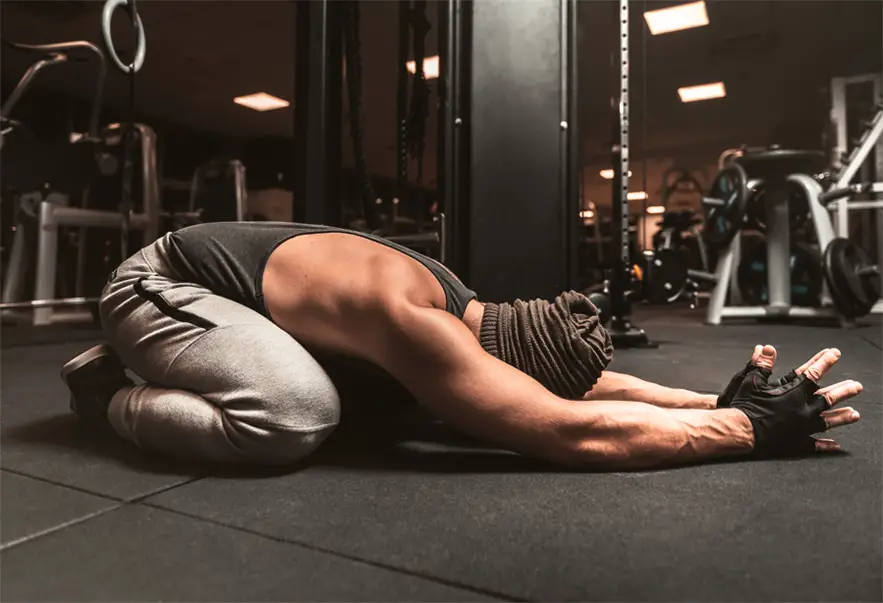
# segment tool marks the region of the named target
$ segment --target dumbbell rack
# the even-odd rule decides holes
[[[706,323],[719,326],[724,318],[781,318],[823,319],[829,321],[839,316],[832,307],[813,308],[793,306],[791,302],[790,279],[790,223],[788,199],[784,196],[774,195],[766,202],[767,248],[767,282],[769,302],[766,306],[747,306],[735,305],[741,302],[735,267],[740,262],[741,241],[739,235],[735,236],[718,261],[715,277],[716,283],[711,295],[707,311]],[[803,174],[792,174],[786,179],[806,190],[812,220],[819,245],[823,250],[836,237],[826,208],[817,200],[822,191],[821,186],[812,178]],[[752,189],[761,183],[757,178],[748,181],[748,188]],[[823,303],[830,301],[827,294],[823,294]],[[727,305],[728,294],[733,305]]]

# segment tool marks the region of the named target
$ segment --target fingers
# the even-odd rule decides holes
[[[816,353],[809,361],[808,361],[796,369],[795,370],[796,375],[799,376],[803,374],[811,365],[819,360],[828,350],[830,349],[826,348]]]
[[[775,365],[777,353],[774,347],[769,345],[765,345],[761,349],[754,364],[758,367],[767,369],[772,371]]]
[[[829,439],[824,439],[820,438],[815,440],[815,451],[824,453],[837,452],[842,450],[841,446],[833,440]]]
[[[843,407],[822,412],[821,415],[825,423],[827,429],[832,429],[838,427],[855,423],[860,419],[860,414],[851,407]]]
[[[760,357],[763,346],[761,345],[755,345],[751,359],[751,364],[756,365]]]
[[[835,384],[827,386],[815,392],[816,394],[824,397],[829,407],[834,406],[841,402],[854,397],[861,393],[864,390],[862,384],[853,380],[846,380]]]
[[[818,384],[823,376],[837,363],[841,355],[839,349],[832,348],[827,350],[817,359],[810,364],[805,373],[808,379]]]

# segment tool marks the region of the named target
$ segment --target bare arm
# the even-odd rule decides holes
[[[635,402],[605,401],[594,404],[578,404],[556,397],[530,377],[486,353],[461,321],[441,310],[401,304],[382,308],[375,317],[375,336],[364,347],[370,360],[379,364],[404,385],[430,410],[455,427],[474,436],[498,443],[516,452],[567,465],[605,469],[646,468],[750,452],[753,445],[753,432],[747,417],[739,411],[730,409],[711,411],[663,409]]]
[[[716,408],[717,402],[717,395],[699,393],[684,389],[670,388],[640,379],[631,375],[605,370],[593,388],[582,399],[591,401],[606,400],[621,400],[642,402],[660,407],[682,409],[687,408],[709,410]]]

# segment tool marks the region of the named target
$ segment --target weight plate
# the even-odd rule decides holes
[[[791,181],[785,183],[784,189],[776,194],[787,195],[789,225],[792,232],[802,229],[809,220],[809,204],[802,189]],[[770,198],[768,187],[761,183],[751,189],[748,206],[748,223],[765,233],[767,229],[767,208],[766,204]]]
[[[881,290],[879,267],[875,266],[865,251],[847,239],[843,238],[836,238],[826,247],[823,264],[826,280],[834,303],[840,313],[847,318],[856,318],[868,314],[879,299]]]
[[[822,286],[824,277],[817,252],[811,247],[795,243],[791,248],[790,261],[791,302],[793,306],[816,307],[820,305]],[[740,263],[737,273],[737,280],[740,291],[747,305],[760,306],[769,304],[767,262],[767,246],[765,241],[761,241],[749,249]]]
[[[732,164],[719,172],[709,191],[708,197],[711,203],[703,201],[705,216],[704,235],[710,246],[717,248],[722,248],[729,244],[743,226],[745,221],[749,194],[746,175],[744,169],[737,164]]]
[[[665,304],[674,302],[685,293],[687,281],[687,263],[682,252],[674,249],[661,249],[645,256],[645,275],[643,283],[645,298],[650,304]]]

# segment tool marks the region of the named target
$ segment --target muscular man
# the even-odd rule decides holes
[[[641,468],[753,453],[764,455],[803,450],[836,451],[837,443],[809,436],[859,419],[853,408],[830,409],[834,404],[858,394],[862,386],[849,380],[820,390],[817,382],[839,357],[837,350],[826,350],[778,382],[768,382],[775,359],[774,348],[758,346],[752,359],[719,397],[666,388],[605,370],[613,352],[608,333],[599,324],[594,307],[580,294],[567,293],[550,302],[484,304],[441,264],[382,239],[329,227],[264,222],[203,224],[168,234],[122,263],[112,275],[99,301],[102,323],[109,345],[97,346],[69,362],[61,372],[72,393],[71,407],[84,419],[109,426],[122,437],[142,447],[189,458],[230,462],[284,463],[301,460],[317,449],[342,420],[340,387],[354,384],[365,416],[375,413],[372,371],[360,370],[335,383],[326,369],[337,360],[375,369],[403,386],[429,412],[463,432],[523,454],[570,466],[601,468]],[[146,381],[138,386],[127,378],[124,365]]]

